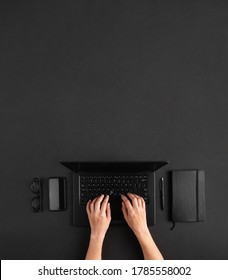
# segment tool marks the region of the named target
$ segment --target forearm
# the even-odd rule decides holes
[[[141,232],[135,233],[136,236],[139,242],[143,252],[144,258],[146,260],[163,260],[163,257],[161,253],[155,243],[149,231],[149,229],[148,229]]]
[[[102,256],[102,247],[104,238],[103,237],[99,237],[93,236],[91,234],[90,239],[89,245],[85,259],[88,260],[101,260]]]

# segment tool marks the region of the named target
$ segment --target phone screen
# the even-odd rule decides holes
[[[59,178],[49,178],[49,210],[55,211],[64,210],[66,209],[66,178],[62,177],[57,177]]]

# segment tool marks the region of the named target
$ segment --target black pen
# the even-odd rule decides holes
[[[161,204],[161,209],[164,210],[164,204],[165,196],[164,198],[165,193],[163,192],[165,192],[164,187],[164,180],[163,176],[160,180],[160,190]]]

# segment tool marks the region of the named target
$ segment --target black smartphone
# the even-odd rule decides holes
[[[49,197],[49,210],[54,211],[58,211],[65,210],[67,206],[66,203],[66,178],[64,177],[54,177],[48,179]]]

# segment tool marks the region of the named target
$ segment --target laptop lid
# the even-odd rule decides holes
[[[85,172],[125,172],[123,173],[130,172],[146,172],[150,173],[155,171],[167,164],[170,162],[166,161],[146,161],[142,162],[138,161],[140,162],[60,162],[61,164],[72,171],[76,173]]]

